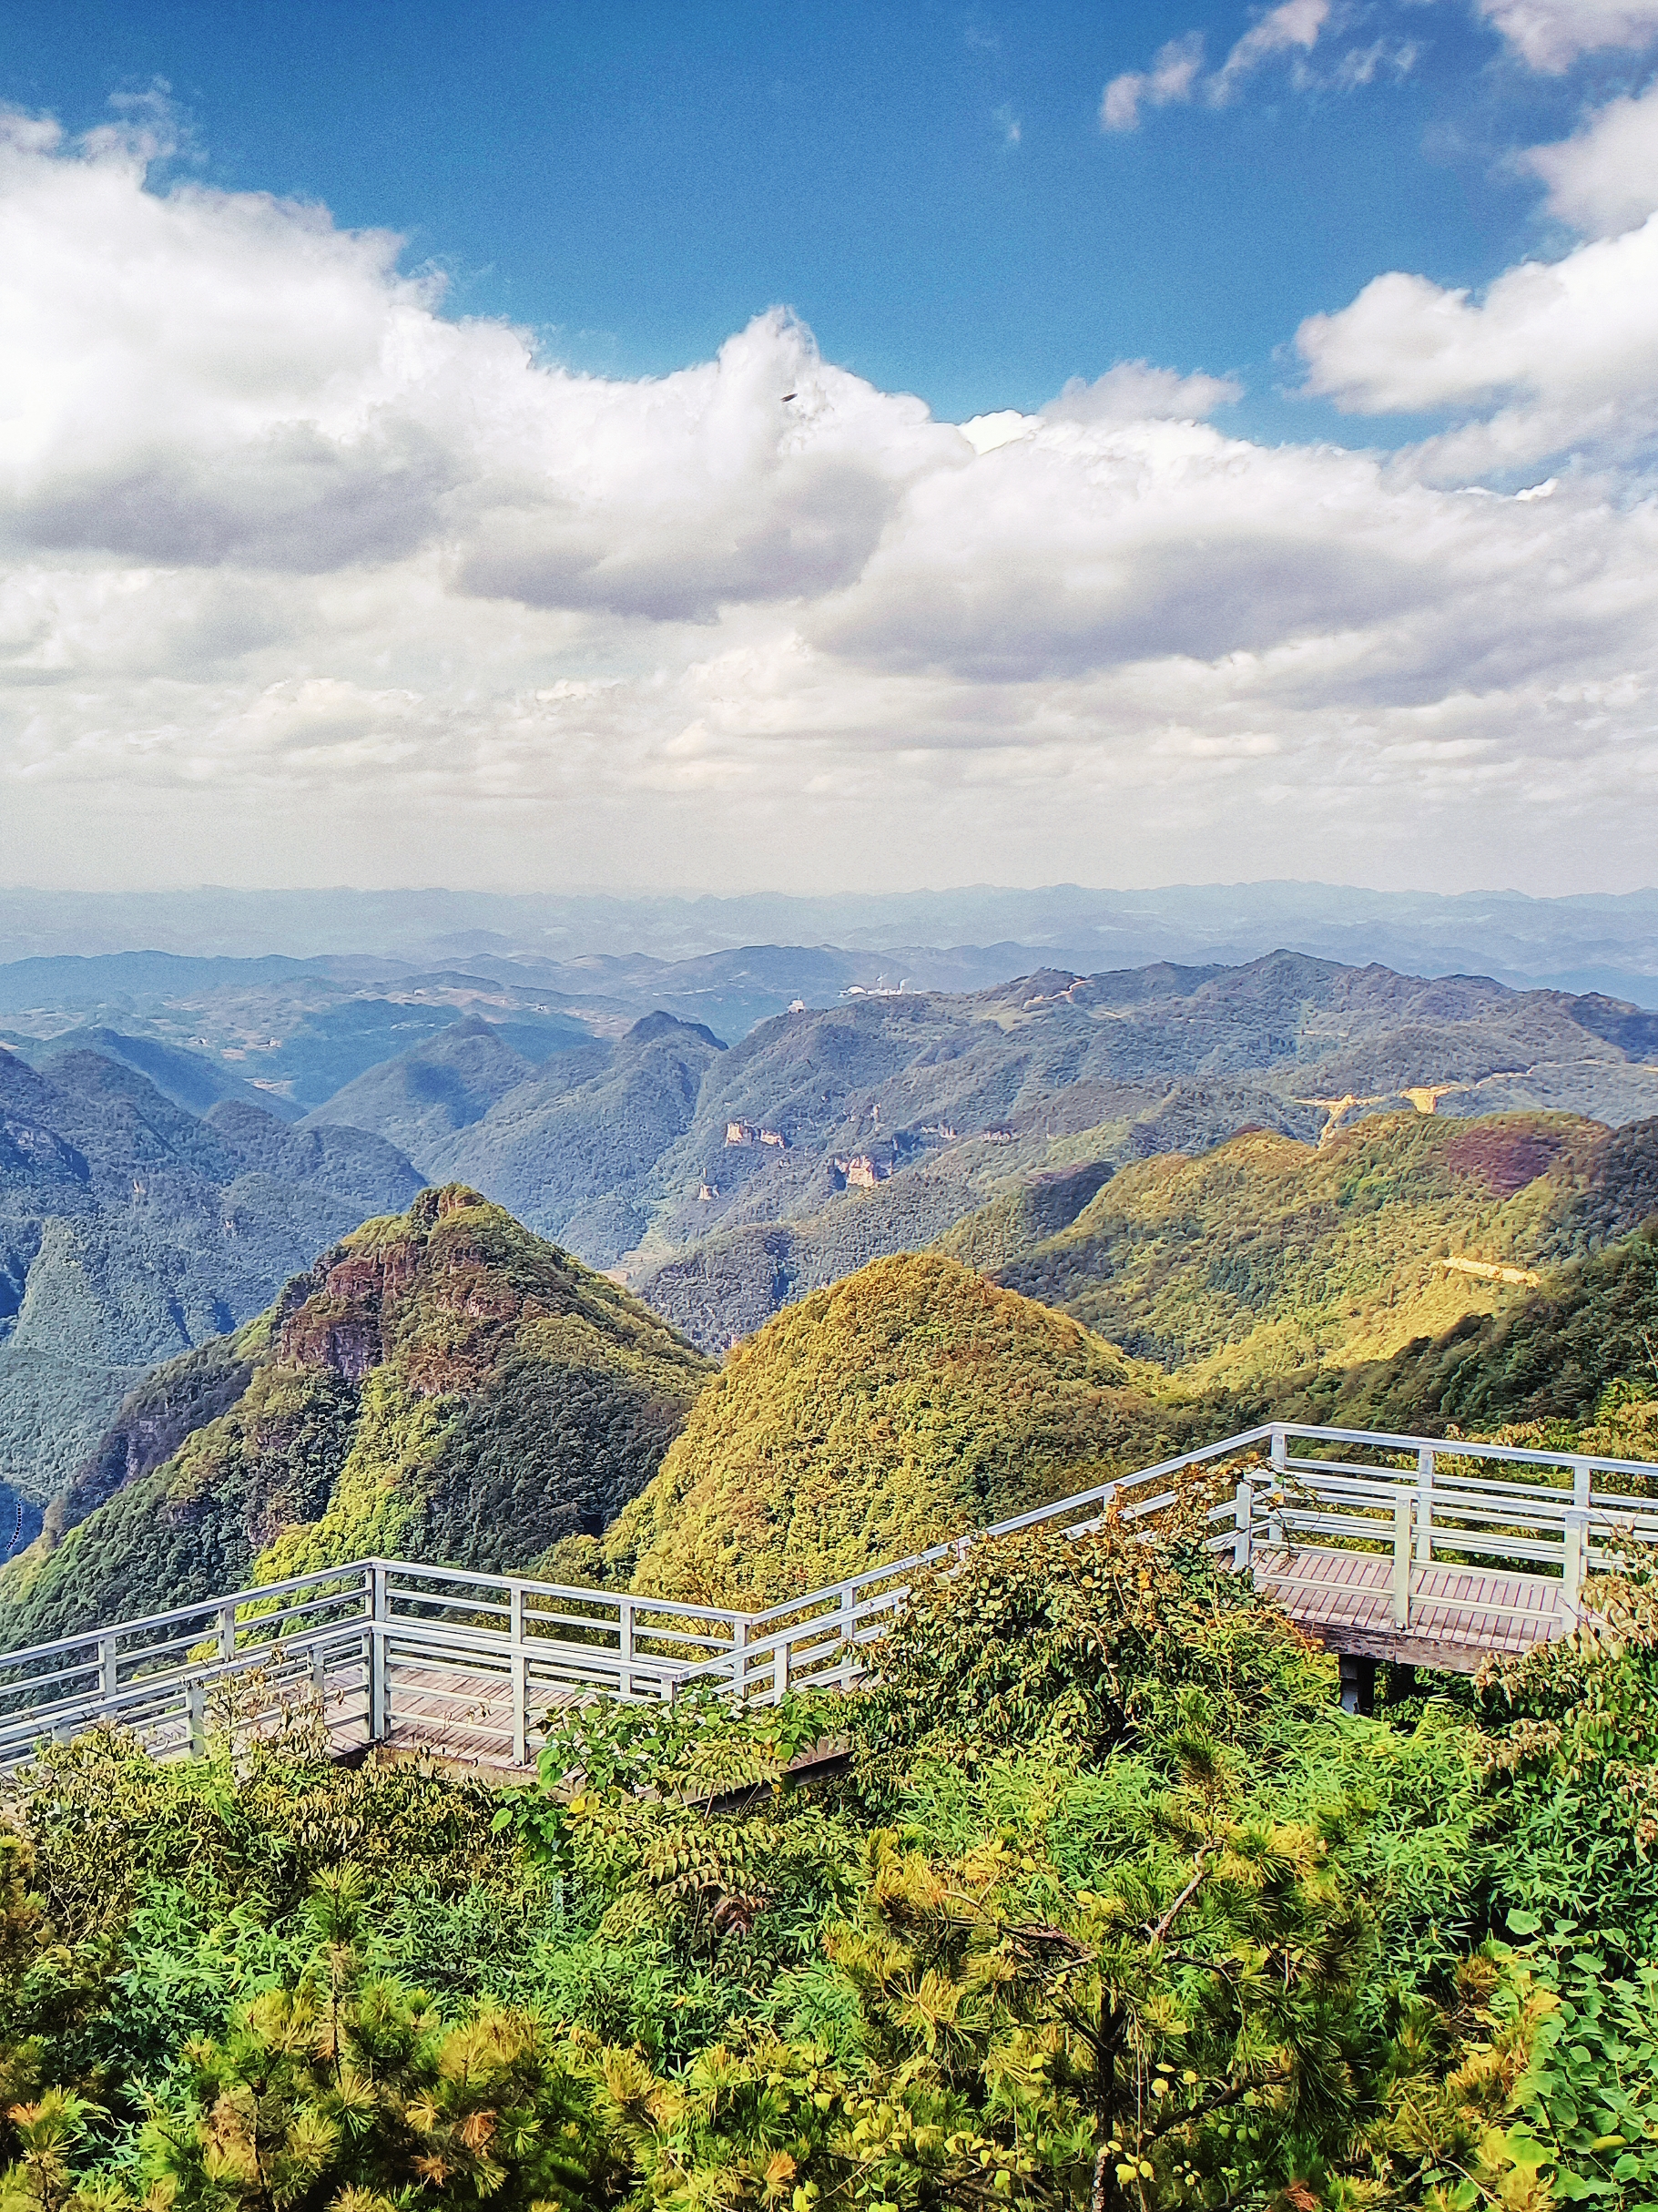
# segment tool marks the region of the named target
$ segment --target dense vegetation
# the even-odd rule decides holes
[[[1526,1300],[1526,1284],[1485,1278],[1447,1262],[1471,1262],[1536,1274],[1628,1234],[1658,1208],[1658,1124],[1643,1122],[1615,1132],[1567,1116],[1503,1115],[1469,1122],[1412,1113],[1369,1117],[1311,1147],[1269,1132],[1248,1132],[1200,1157],[1168,1156],[1125,1167],[1058,1233],[1035,1237],[1001,1260],[995,1279],[1069,1312],[1131,1352],[1177,1372],[1184,1389],[1276,1387],[1276,1379],[1313,1367],[1334,1371],[1389,1358],[1408,1344],[1512,1310]],[[964,1222],[944,1246],[972,1252],[994,1218]]]
[[[0,1640],[13,1646],[287,1574],[381,1551],[488,1568],[524,1567],[560,1537],[603,1529],[651,1477],[708,1371],[699,1357],[636,1301],[461,1187],[422,1191],[406,1215],[369,1222],[290,1284],[272,1310],[232,1339],[174,1362],[133,1394],[34,1549],[0,1577]]]
[[[286,1279],[367,1216],[408,1205],[422,1179],[403,1156],[378,1136],[345,1129],[299,1135],[253,1102],[258,1094],[222,1098],[202,1116],[178,1106],[142,1071],[76,1044],[45,1052],[38,1069],[0,1048],[0,1555],[12,1537],[12,1496],[27,1501],[32,1523],[96,1442],[127,1389],[153,1365],[246,1322],[268,1305]]]
[[[778,1316],[734,1351],[697,1402],[656,1478],[597,1544],[565,1546],[553,1563],[566,1574],[586,1568],[652,1594],[763,1606],[1102,1480],[1181,1428],[1182,1415],[1152,1393],[1145,1374],[1073,1321],[992,1284],[954,1260],[927,1253],[880,1259]]]
[[[1250,1127],[1313,1144],[1334,1114],[1351,1119],[1403,1106],[1405,1086],[1435,1088],[1446,1117],[1562,1108],[1619,1125],[1658,1109],[1658,1081],[1645,1063],[1653,1017],[1603,1000],[1511,993],[1475,977],[1421,979],[1277,953],[1237,968],[1156,966],[1085,976],[1043,971],[990,991],[865,999],[767,1022],[709,1068],[690,1126],[658,1163],[638,1284],[652,1304],[713,1351],[792,1299],[884,1251],[911,1248],[1000,1198],[1013,1177],[1208,1149]],[[879,1197],[839,1184],[836,1164],[859,1155],[891,1178]],[[725,1146],[729,1121],[771,1126],[788,1139],[788,1151]]]
[[[1455,1430],[1472,1434],[1513,1422],[1584,1425],[1608,1391],[1628,1378],[1658,1382],[1658,1217],[1623,1241],[1551,1275],[1540,1289],[1510,1300],[1494,1315],[1471,1314],[1436,1338],[1413,1340],[1388,1360],[1277,1380],[1272,1394],[1272,1410],[1292,1417],[1435,1434]],[[1582,1447],[1625,1458],[1658,1455],[1598,1442]]]
[[[663,1152],[691,1125],[707,1072],[725,1048],[708,1028],[658,1013],[646,1015],[614,1045],[595,1043],[553,1058],[529,1078],[497,1099],[482,1116],[445,1136],[429,1136],[425,1154],[434,1174],[465,1177],[541,1233],[556,1239],[595,1266],[606,1266],[636,1246],[648,1226],[650,1185]]]
[[[1073,1546],[1025,1538],[974,1549],[959,1575],[922,1587],[865,1693],[744,1716],[705,1706],[582,1709],[548,1738],[538,1783],[496,1805],[484,1787],[401,1768],[340,1769],[306,1728],[168,1770],[109,1738],[50,1750],[0,1830],[0,2198],[12,2212],[415,2212],[421,2206],[809,2212],[835,2205],[1149,2212],[1349,2212],[1388,2206],[1522,2212],[1585,2200],[1635,2212],[1658,2191],[1658,1605],[1629,1585],[1592,1592],[1613,1627],[1490,1673],[1470,1697],[1413,1699],[1373,1721],[1340,1713],[1327,1662],[1175,1526],[1150,1549],[1114,1527]],[[792,1775],[790,1758],[830,1729],[850,1748],[849,1771]]]

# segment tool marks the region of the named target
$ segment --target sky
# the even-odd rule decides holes
[[[1657,882],[1658,0],[1307,0],[1011,6],[477,5],[0,2],[0,882],[76,888],[356,882],[543,890],[896,889],[975,882],[1137,883],[1296,876],[1418,889],[1623,890]]]

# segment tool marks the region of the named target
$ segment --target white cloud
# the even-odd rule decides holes
[[[1203,63],[1204,43],[1202,33],[1194,31],[1166,43],[1156,54],[1149,71],[1123,73],[1106,84],[1099,116],[1103,128],[1125,132],[1137,127],[1143,104],[1156,107],[1189,101]]]
[[[1386,74],[1400,79],[1413,68],[1419,49],[1414,42],[1382,37],[1342,52],[1330,70],[1315,75],[1307,60],[1331,23],[1331,0],[1279,0],[1238,37],[1217,69],[1204,74],[1204,36],[1195,30],[1163,46],[1148,70],[1125,72],[1109,81],[1102,99],[1100,121],[1104,129],[1124,133],[1139,127],[1143,108],[1201,101],[1212,107],[1225,107],[1237,97],[1246,81],[1268,62],[1288,56],[1294,64],[1290,81],[1298,89],[1357,90]]]
[[[1230,438],[1201,419],[1237,394],[1229,380],[1125,362],[1031,415],[1008,410],[959,429],[822,360],[809,332],[780,311],[759,316],[707,362],[650,381],[573,376],[499,322],[445,321],[434,289],[399,274],[393,242],[264,197],[145,188],[145,148],[120,132],[76,147],[25,118],[0,150],[0,879],[866,884],[937,878],[1136,880],[1318,871],[1439,884],[1513,877],[1558,887],[1639,878],[1658,824],[1654,515],[1633,479],[1562,470],[1548,497],[1465,496],[1368,454]],[[1502,279],[1479,301],[1396,276],[1305,334],[1310,373],[1346,405],[1457,406],[1494,455],[1586,422],[1612,462],[1638,413],[1657,290],[1641,230]]]
[[[1120,362],[1090,384],[1080,378],[1070,379],[1056,400],[1048,403],[1042,412],[1049,419],[1118,424],[1150,420],[1204,420],[1224,404],[1234,403],[1242,397],[1243,387],[1233,378],[1218,378],[1201,373],[1185,374],[1141,361]]]
[[[1658,0],[1476,0],[1477,11],[1493,25],[1532,69],[1550,74],[1561,74],[1584,54],[1609,49],[1641,50],[1658,39]]]
[[[1658,352],[1658,216],[1633,231],[1585,244],[1556,263],[1527,262],[1502,274],[1478,300],[1465,289],[1446,289],[1419,276],[1394,271],[1373,280],[1346,310],[1307,319],[1297,334],[1297,347],[1308,366],[1304,389],[1358,415],[1472,411],[1472,418],[1416,450],[1417,467],[1442,480],[1516,469],[1571,450],[1600,457],[1638,454],[1658,433],[1658,392],[1652,368]]]
[[[1589,236],[1612,236],[1636,226],[1658,208],[1658,85],[1657,81],[1640,97],[1618,97],[1598,110],[1577,134],[1559,143],[1532,148],[1521,158],[1521,165],[1547,183],[1549,211]]]
[[[1208,87],[1208,97],[1217,105],[1234,97],[1241,81],[1269,58],[1297,50],[1310,51],[1316,45],[1329,15],[1329,0],[1282,0],[1237,40]]]

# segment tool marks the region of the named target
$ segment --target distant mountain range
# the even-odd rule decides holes
[[[432,1179],[463,1178],[595,1266],[619,1269],[647,1300],[710,1351],[748,1332],[787,1302],[883,1253],[927,1246],[1025,1176],[1111,1167],[1164,1152],[1203,1153],[1240,1129],[1261,1126],[1307,1144],[1368,1116],[1418,1107],[1459,1119],[1499,1111],[1568,1111],[1615,1125],[1658,1113],[1658,1017],[1606,998],[1511,992],[1488,981],[1417,979],[1279,954],[1236,968],[1159,966],[1087,977],[1047,970],[983,993],[867,994],[771,1017],[727,1050],[708,1029],[661,1014],[534,1067],[518,1064],[481,1021],[459,1024],[361,1079],[302,1126],[349,1120],[399,1143]]]
[[[970,989],[921,987],[933,972],[957,985],[974,962],[954,952],[885,984],[880,959],[827,947],[750,946],[672,963],[635,953],[532,963],[496,955],[463,968],[391,972],[370,957],[196,959],[155,953],[37,957],[0,969],[0,1005],[15,1051],[40,1069],[75,1052],[122,1068],[192,1117],[252,1112],[251,1130],[284,1122],[333,1160],[352,1128],[376,1137],[427,1180],[463,1179],[595,1267],[614,1269],[706,1350],[716,1352],[793,1300],[884,1253],[924,1247],[1027,1177],[1111,1169],[1161,1152],[1199,1153],[1252,1126],[1310,1145],[1337,1126],[1410,1106],[1460,1118],[1497,1111],[1567,1111],[1618,1126],[1658,1112],[1658,1014],[1606,995],[1513,991],[1486,978],[1417,978],[1279,952],[1240,965],[1159,963],[1093,973],[1048,967]],[[296,1179],[334,1188],[313,1163]]]
[[[64,1496],[124,1487],[232,1383],[247,1355],[220,1350],[328,1247],[371,1216],[402,1214],[425,1182],[466,1184],[592,1269],[607,1270],[705,1354],[718,1354],[786,1308],[885,1256],[936,1247],[1009,1288],[1065,1310],[1189,1390],[1221,1393],[1234,1411],[1334,1388],[1449,1404],[1464,1383],[1393,1369],[1409,1343],[1488,1326],[1658,1211],[1658,1014],[1609,995],[1514,991],[1487,978],[1419,978],[1278,952],[1245,963],[1037,970],[975,989],[919,988],[841,950],[762,945],[670,963],[622,954],[557,963],[395,971],[372,958],[193,959],[157,953],[37,958],[0,969],[0,1004],[14,1046],[0,1057],[0,1553],[26,1541]],[[117,1443],[108,1425],[125,1393],[182,1356],[183,1380],[137,1403]]]
[[[1515,891],[1439,893],[1280,881],[1126,890],[972,886],[952,891],[812,896],[555,895],[461,892],[307,890],[101,893],[0,891],[0,959],[147,950],[198,954],[395,957],[412,972],[475,965],[494,956],[568,963],[592,957],[649,955],[672,963],[747,946],[829,945],[856,955],[880,954],[895,983],[924,948],[1001,948],[1005,956],[992,973],[929,977],[937,987],[973,988],[1045,963],[1088,973],[1160,961],[1241,963],[1279,947],[1358,966],[1378,962],[1409,973],[1488,974],[1515,985],[1596,991],[1658,1006],[1658,890],[1542,899]],[[729,1039],[733,1034],[706,1010],[694,1014]]]

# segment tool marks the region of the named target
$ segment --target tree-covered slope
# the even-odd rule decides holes
[[[1094,1482],[1180,1427],[1181,1415],[1155,1400],[1129,1362],[1071,1320],[992,1285],[953,1260],[924,1253],[883,1259],[799,1302],[737,1348],[697,1403],[656,1479],[597,1546],[573,1546],[562,1555],[565,1567],[585,1561],[649,1594],[763,1605],[839,1578]]]
[[[1581,1448],[1615,1457],[1658,1460],[1658,1433],[1641,1412],[1645,1395],[1658,1390],[1658,1218],[1627,1239],[1547,1277],[1539,1289],[1522,1293],[1495,1314],[1470,1314],[1449,1330],[1407,1342],[1389,1359],[1276,1379],[1270,1410],[1285,1417],[1428,1433],[1482,1434],[1524,1422],[1578,1431]],[[1608,1409],[1608,1391],[1623,1404]],[[1602,1415],[1592,1437],[1585,1429]]]
[[[1243,1129],[1264,1128],[1300,1141],[1405,1106],[1407,1088],[1432,1096],[1446,1117],[1567,1108],[1615,1125],[1658,1110],[1658,1079],[1646,1061],[1649,1016],[1606,1000],[1509,991],[1482,977],[1418,978],[1280,953],[1237,968],[1156,966],[1088,975],[1042,970],[991,990],[860,996],[837,1007],[807,1007],[763,1024],[707,1068],[693,1118],[638,1188],[649,1231],[625,1259],[641,1295],[707,1349],[717,1351],[805,1291],[877,1256],[931,1241],[1028,1177],[1206,1150]]]
[[[1312,1147],[1270,1132],[1248,1132],[1198,1157],[1174,1155],[1130,1165],[1107,1182],[1068,1228],[1032,1242],[993,1269],[997,1280],[1069,1312],[1130,1352],[1180,1372],[1183,1387],[1255,1386],[1290,1371],[1387,1359],[1406,1343],[1516,1306],[1548,1269],[1628,1232],[1658,1206],[1658,1123],[1635,1124],[1617,1133],[1567,1115],[1507,1115],[1471,1122],[1411,1113],[1367,1119]],[[994,1256],[998,1222],[982,1215],[950,1232],[944,1249]]]
[[[203,1118],[179,1106],[137,1069],[77,1047],[46,1056],[38,1069],[0,1050],[0,1481],[37,1508],[57,1492],[110,1419],[125,1388],[154,1364],[242,1324],[267,1306],[283,1281],[367,1216],[406,1206],[422,1180],[402,1153],[361,1130],[298,1133],[246,1097],[220,1099]],[[5,1514],[0,1550],[12,1532]]]
[[[468,1014],[406,1053],[371,1067],[305,1119],[308,1129],[342,1124],[376,1132],[400,1147],[424,1169],[437,1144],[482,1119],[493,1106],[534,1075],[534,1065],[503,1040],[496,1029],[477,1014]],[[572,1035],[571,1049],[590,1049],[578,1035]]]
[[[558,1238],[596,1265],[608,1265],[636,1245],[647,1228],[649,1180],[659,1158],[693,1120],[707,1068],[726,1049],[708,1028],[656,1013],[639,1021],[614,1046],[598,1042],[555,1056],[474,1121],[426,1142],[432,1173],[466,1177],[542,1233]]]
[[[422,1191],[406,1215],[371,1221],[289,1285],[272,1310],[234,1339],[177,1361],[131,1395],[36,1547],[0,1578],[0,1642],[15,1647],[97,1619],[128,1616],[374,1551],[498,1570],[526,1565],[561,1536],[602,1530],[650,1478],[708,1373],[699,1356],[635,1300],[463,1187]]]

